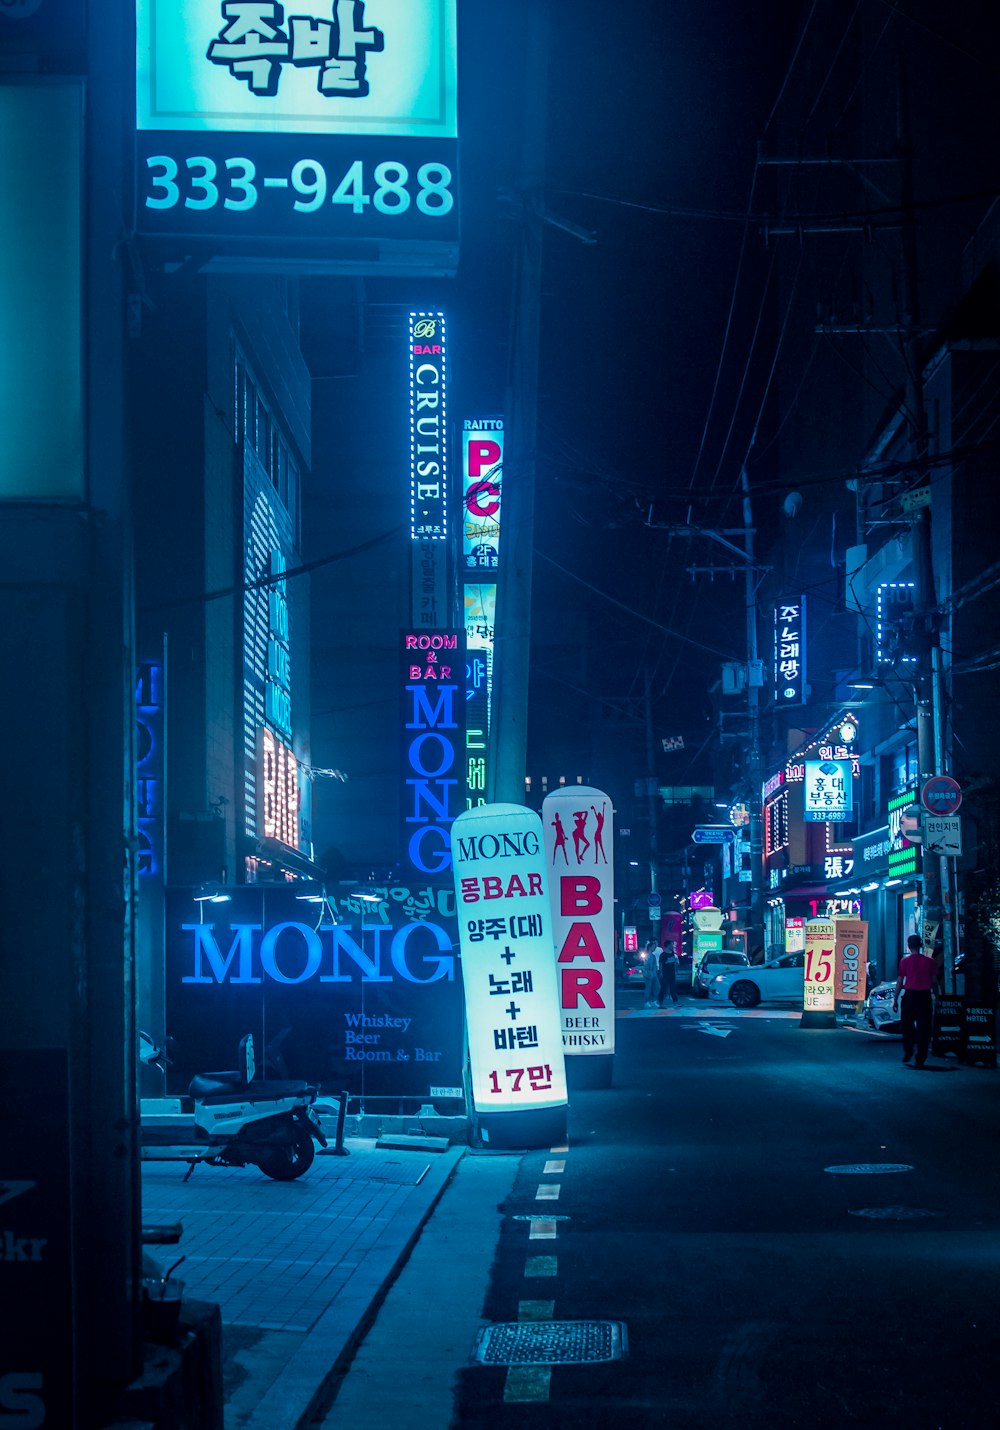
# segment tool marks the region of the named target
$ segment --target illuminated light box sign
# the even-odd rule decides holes
[[[806,675],[806,611],[805,596],[781,603],[774,608],[774,699],[777,706],[793,706],[802,704],[807,696]]]
[[[542,812],[562,1024],[563,1049],[568,1058],[586,1059],[598,1065],[608,1084],[611,1072],[610,1056],[615,1050],[613,814],[611,798],[602,791],[581,785],[552,792],[543,801]]]
[[[157,877],[161,872],[163,841],[163,667],[160,662],[146,662],[138,667],[136,686],[136,804],[138,845],[136,867],[140,881]]]
[[[260,833],[291,848],[297,848],[299,841],[299,807],[300,797],[298,771],[298,763],[291,749],[270,730],[266,728],[261,731],[261,746],[259,792],[261,807],[261,826]]]
[[[820,759],[804,761],[804,817],[807,822],[845,822],[851,818],[853,810],[853,784],[852,761],[848,759]]]
[[[916,876],[918,869],[919,847],[908,839],[903,831],[903,817],[905,812],[913,806],[917,798],[916,786],[911,787],[892,796],[887,800],[887,824],[888,850],[886,856],[886,872],[893,877]]]
[[[876,606],[876,655],[878,664],[895,663],[915,663],[916,655],[904,652],[906,628],[914,613],[915,591],[915,582],[890,582],[880,584],[877,589]]]
[[[451,870],[451,823],[465,805],[465,667],[464,632],[452,631],[404,631],[401,636],[402,690],[402,741],[404,860],[407,871],[426,876],[446,874]]]
[[[487,652],[481,650],[471,651],[466,650],[466,694],[465,706],[466,728],[466,808],[472,808],[486,802],[488,757],[487,738],[489,729],[488,670]]]
[[[499,545],[504,431],[501,419],[466,419],[462,435],[463,538],[463,564],[466,572],[475,575],[485,571],[495,571],[499,563]]]
[[[447,512],[447,395],[446,328],[444,313],[414,313],[409,318],[410,384],[410,511],[412,539],[445,541],[448,533]]]
[[[835,1000],[859,1003],[864,1001],[865,995],[868,954],[868,921],[839,917],[834,919],[836,940],[835,977]]]
[[[453,887],[419,880],[379,889],[376,904],[335,896],[313,903],[297,898],[302,884],[230,887],[227,904],[195,903],[192,889],[166,891],[166,1029],[177,1049],[168,1071],[168,1092],[184,1093],[193,1074],[234,1056],[240,1037],[252,1031],[263,1074],[315,1081],[330,1093],[346,1088],[353,1096],[432,1098],[431,1088],[461,1088],[464,1053],[464,1029]]]
[[[488,1146],[546,1147],[565,1138],[567,1095],[559,996],[547,880],[547,866],[541,820],[537,814],[519,805],[492,804],[462,813],[452,828],[454,876],[463,972],[473,1099],[483,1140]]]
[[[815,918],[805,920],[805,959],[802,1021],[804,1026],[832,1026],[835,1021],[835,987],[836,929],[834,920]]]
[[[381,262],[432,273],[452,273],[457,263],[458,217],[456,0],[333,0],[294,7],[264,0],[137,0],[137,231],[147,234],[210,239],[231,253],[268,242],[294,240],[295,248],[281,250],[285,261],[306,261],[307,250],[325,267],[336,266],[338,243],[352,271],[378,271]]]

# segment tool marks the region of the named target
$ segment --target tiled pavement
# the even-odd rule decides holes
[[[356,1338],[369,1309],[398,1268],[466,1149],[453,1146],[442,1152],[379,1150],[371,1140],[347,1139],[348,1157],[320,1155],[302,1178],[290,1183],[273,1182],[253,1168],[227,1169],[198,1165],[185,1183],[186,1163],[154,1161],[143,1164],[143,1221],[181,1221],[184,1231],[178,1248],[160,1248],[158,1258],[165,1269],[184,1254],[176,1273],[189,1297],[221,1305],[226,1382],[226,1430],[295,1430],[334,1365]]]

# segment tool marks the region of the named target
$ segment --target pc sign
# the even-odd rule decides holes
[[[491,1147],[546,1147],[565,1138],[567,1091],[542,824],[537,814],[521,806],[493,803],[459,814],[452,827],[452,850],[474,1104],[482,1142]]]

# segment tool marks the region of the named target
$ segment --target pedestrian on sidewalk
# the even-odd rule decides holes
[[[893,1002],[893,1010],[897,1010],[902,993],[902,1006],[900,1019],[903,1041],[903,1064],[909,1064],[912,1059],[916,1068],[924,1067],[930,1042],[933,1018],[933,989],[938,986],[938,970],[932,956],[924,952],[921,937],[912,933],[907,939],[907,953],[900,961]]]
[[[658,938],[655,938],[646,945],[644,966],[645,976],[645,1007],[649,1008],[657,1006],[660,985],[659,974],[659,961],[661,949]]]
[[[677,990],[677,975],[679,964],[674,941],[668,940],[660,956],[660,978],[661,988],[659,1005],[662,1009],[669,998],[674,1006],[678,1006],[679,1000]]]

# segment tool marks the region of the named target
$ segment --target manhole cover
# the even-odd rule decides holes
[[[881,1163],[879,1164],[847,1164],[830,1166],[824,1169],[828,1174],[878,1174],[907,1172],[913,1170],[912,1165],[902,1164]]]
[[[941,1218],[945,1213],[931,1209],[901,1206],[890,1206],[854,1209],[849,1209],[849,1215],[878,1220],[902,1221]]]
[[[488,1327],[480,1333],[475,1359],[484,1364],[513,1366],[597,1363],[622,1359],[627,1347],[625,1323],[608,1321],[548,1321],[501,1323]]]

